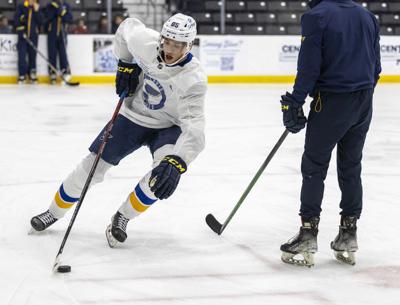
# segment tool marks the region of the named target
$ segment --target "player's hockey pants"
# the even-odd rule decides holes
[[[110,137],[101,157],[90,185],[91,186],[103,181],[105,173],[114,165],[117,165],[121,159],[133,152],[142,146],[148,146],[153,156],[153,168],[157,165],[165,155],[171,154],[175,143],[181,133],[181,129],[177,126],[160,129],[154,129],[148,128],[138,125],[121,115],[118,115],[113,127]],[[82,160],[75,169],[62,183],[55,196],[49,209],[56,218],[60,218],[78,201],[87,178],[96,156],[96,154],[103,139],[104,128],[96,138],[89,149],[91,153]],[[140,181],[124,201],[119,210],[126,218],[133,218],[148,209],[157,199],[149,187],[149,181],[151,174],[151,169]]]

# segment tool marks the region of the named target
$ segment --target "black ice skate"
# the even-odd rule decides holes
[[[127,218],[119,212],[112,216],[111,223],[107,228],[106,231],[106,236],[108,243],[111,248],[114,248],[118,243],[118,242],[122,243],[126,240],[127,236],[126,229],[129,219]]]
[[[37,84],[38,79],[37,78],[36,70],[34,69],[32,69],[29,74],[29,78],[32,84]]]
[[[50,83],[51,85],[55,85],[57,82],[57,75],[53,72],[52,71],[49,75],[50,79]]]
[[[318,249],[317,244],[317,237],[318,231],[319,217],[313,217],[308,221],[302,220],[302,226],[301,226],[298,234],[280,247],[282,254],[281,258],[283,262],[296,265],[302,266],[306,266],[310,267],[314,265],[314,253],[316,253]],[[299,255],[303,257],[303,259],[299,258],[294,258]]]
[[[69,69],[64,69],[61,71],[62,75],[62,84],[65,85],[68,81],[69,83],[71,79],[71,75]]]
[[[53,216],[49,210],[47,210],[47,211],[38,215],[33,217],[31,220],[31,225],[34,231],[30,230],[32,232],[36,231],[37,232],[43,231],[56,222],[58,219]]]
[[[357,216],[341,216],[341,223],[339,227],[339,232],[334,241],[331,242],[331,247],[334,253],[336,259],[350,265],[355,265],[355,253],[358,249],[357,238],[357,225],[356,227],[357,220]]]
[[[18,79],[18,84],[25,84],[25,80],[26,80],[25,76],[19,76]]]

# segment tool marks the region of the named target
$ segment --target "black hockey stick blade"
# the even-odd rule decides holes
[[[218,221],[212,214],[208,214],[206,217],[206,222],[211,229],[216,233],[221,236],[222,230],[223,225],[220,223]]]
[[[80,84],[80,82],[72,82],[64,80],[64,83],[65,81],[66,85],[71,86],[79,86]]]
[[[79,86],[80,84],[80,82],[74,82],[68,81],[60,72],[60,75],[64,83],[69,86]]]

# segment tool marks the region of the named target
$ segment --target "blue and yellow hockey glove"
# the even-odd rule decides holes
[[[139,77],[142,71],[142,69],[135,63],[127,63],[120,60],[119,59],[117,72],[116,77],[116,93],[120,96],[128,88],[128,92],[127,96],[131,96],[134,94],[139,83]]]
[[[171,196],[175,190],[179,182],[181,174],[185,172],[187,168],[186,164],[180,157],[173,155],[168,155],[162,160],[158,166],[153,169],[149,182],[150,189],[158,199],[165,199]]]

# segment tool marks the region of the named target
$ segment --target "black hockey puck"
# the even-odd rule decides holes
[[[67,265],[60,265],[59,267],[58,265],[57,272],[62,273],[67,273],[71,272],[71,266]]]

